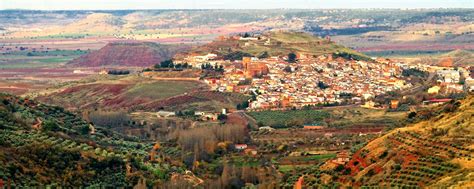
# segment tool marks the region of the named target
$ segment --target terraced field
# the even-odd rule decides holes
[[[399,132],[387,138],[393,142],[394,146],[401,146],[397,155],[401,160],[400,164],[394,164],[391,168],[390,173],[378,179],[369,182],[367,186],[401,187],[422,187],[441,177],[442,177],[454,172],[460,168],[460,165],[451,162],[451,158],[458,158],[467,160],[472,159],[474,150],[460,146],[428,138],[423,138],[418,134],[414,132]]]
[[[353,154],[351,160],[340,173],[348,175],[355,179],[351,181],[341,179],[344,183],[349,183],[354,186],[369,187],[387,187],[410,188],[452,186],[472,188],[473,179],[470,175],[474,170],[474,150],[472,147],[472,138],[474,123],[472,119],[474,118],[474,98],[471,96],[466,99],[458,102],[452,102],[444,107],[441,107],[432,111],[435,116],[428,120],[422,121],[409,127],[397,129],[382,137],[372,141],[366,146]]]

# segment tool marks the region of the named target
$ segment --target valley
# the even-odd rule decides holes
[[[96,10],[58,11],[0,10],[0,187],[34,188],[38,187],[145,188],[453,188],[473,188],[474,71],[473,62],[472,27],[474,15],[470,9],[337,9],[307,10],[292,9],[248,10],[171,10]]]

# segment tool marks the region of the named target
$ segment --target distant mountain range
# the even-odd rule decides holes
[[[333,40],[350,47],[365,51],[437,50],[474,49],[470,41],[474,32],[473,27],[474,14],[471,9],[430,9],[416,10],[382,9],[368,10],[357,9],[353,10],[134,10],[112,11],[99,10],[89,11],[50,11],[6,10],[0,11],[0,27],[5,28],[2,35],[6,39],[13,38],[26,40],[31,39],[40,39],[44,40],[102,38],[106,40],[117,39],[157,41],[173,43],[190,42],[198,43],[210,41],[220,35],[226,35],[247,32],[260,32],[272,30],[292,30],[309,32],[324,37],[331,34]]]

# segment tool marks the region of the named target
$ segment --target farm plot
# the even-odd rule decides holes
[[[331,115],[326,111],[314,110],[292,110],[290,111],[269,111],[249,112],[249,115],[256,119],[256,120],[260,125],[269,126],[280,128],[296,126],[300,126],[305,124],[320,123],[325,119],[323,118],[327,118]]]

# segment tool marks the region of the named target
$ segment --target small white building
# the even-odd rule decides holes
[[[263,127],[259,127],[259,131],[274,131],[275,129],[269,126],[261,126]]]
[[[247,149],[248,145],[246,144],[235,144],[234,147],[235,145],[235,149],[239,150],[243,150]]]

